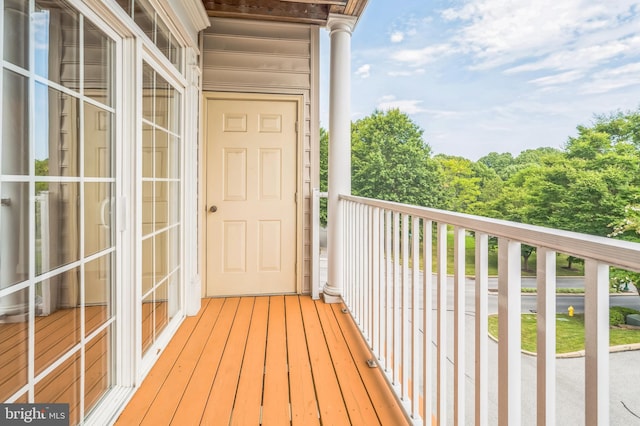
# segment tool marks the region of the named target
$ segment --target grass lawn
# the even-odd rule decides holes
[[[584,265],[574,263],[571,270],[567,269],[567,255],[558,253],[556,257],[556,276],[584,276]],[[468,234],[465,239],[465,270],[467,275],[473,275],[475,272],[475,238]],[[451,228],[447,234],[447,270],[451,275],[454,271],[454,236],[453,231]],[[497,249],[493,250],[489,249],[489,275],[498,275],[497,258],[498,256]],[[536,253],[534,252],[530,257],[528,261],[528,271],[522,271],[522,276],[535,276],[536,262]],[[436,259],[435,260],[436,250],[436,242],[434,238],[433,247],[434,256],[433,263],[434,272],[437,268]]]
[[[558,314],[556,322],[556,353],[559,354],[584,350],[584,315],[580,313],[571,318],[566,314]],[[522,314],[522,349],[531,352],[536,352],[536,343],[537,335],[535,314]],[[640,330],[632,330],[620,328],[612,328],[610,331],[610,346],[613,346],[636,343],[640,343]],[[488,328],[491,335],[497,338],[498,334],[498,319],[497,315],[490,315]]]

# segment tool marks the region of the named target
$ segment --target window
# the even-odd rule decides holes
[[[113,384],[113,341],[116,321],[114,311],[116,242],[115,237],[115,137],[114,78],[116,42],[65,1],[4,0],[0,18],[2,59],[0,169],[0,332],[0,400],[11,402],[70,402],[70,421],[77,424]]]
[[[174,65],[179,72],[182,72],[182,49],[175,38],[171,33],[167,26],[158,15],[148,0],[117,0],[117,2],[133,19],[135,23],[168,60]]]
[[[142,130],[143,128],[141,177],[142,183],[142,209],[141,213],[142,247],[142,349],[144,355],[180,308],[179,299],[181,278],[180,264],[181,206],[181,169],[180,107],[181,94],[148,63],[144,61],[143,68]]]

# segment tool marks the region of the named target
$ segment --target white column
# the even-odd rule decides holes
[[[328,194],[328,233],[327,237],[328,255],[328,280],[323,289],[325,303],[335,303],[340,302],[343,289],[344,269],[344,245],[343,241],[344,227],[339,200],[339,194],[351,194],[351,184],[350,91],[350,53],[351,35],[356,23],[356,17],[330,14],[327,24],[330,33],[330,76],[329,129]]]
[[[185,151],[185,186],[184,203],[185,207],[184,218],[185,245],[184,250],[185,273],[186,311],[187,315],[192,316],[197,315],[201,307],[201,278],[198,273],[198,252],[199,237],[198,230],[199,216],[201,211],[198,207],[198,120],[201,101],[201,89],[200,85],[201,73],[197,60],[197,54],[193,48],[187,48],[187,76],[189,83],[187,90],[187,96],[185,104],[186,120],[184,139]]]

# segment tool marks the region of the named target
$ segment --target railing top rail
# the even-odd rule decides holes
[[[640,243],[631,242],[544,227],[441,210],[361,197],[346,195],[341,195],[340,199],[383,209],[420,217],[425,219],[461,227],[465,229],[490,235],[509,239],[537,247],[543,247],[581,258],[592,259],[625,269],[640,272]]]

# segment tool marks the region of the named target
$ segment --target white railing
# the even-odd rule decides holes
[[[517,425],[522,423],[521,336],[521,243],[537,247],[537,397],[536,408],[537,425],[554,425],[556,412],[555,337],[555,290],[556,252],[585,259],[585,424],[609,425],[609,292],[608,271],[609,265],[640,272],[640,244],[474,216],[351,196],[341,196],[345,218],[345,280],[343,299],[412,421],[429,425],[434,418],[439,425],[488,424],[488,387],[489,377],[487,328],[489,236],[498,238],[498,294],[497,417],[499,425]],[[465,236],[471,232],[475,235],[475,337],[470,344],[465,338]],[[447,231],[452,228],[454,233],[453,316],[447,313]],[[467,369],[474,375],[473,404],[475,413],[466,413],[465,389]],[[473,350],[475,369],[465,367],[465,353]],[[446,365],[453,364],[453,391],[446,389],[451,368]],[[436,269],[432,267],[434,231],[436,240]],[[453,419],[447,419],[447,408],[453,398]],[[453,333],[452,358],[446,348]]]

